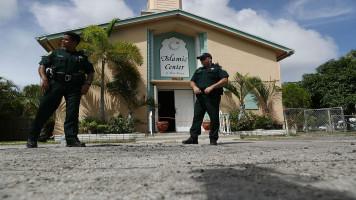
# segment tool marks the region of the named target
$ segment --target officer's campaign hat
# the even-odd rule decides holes
[[[197,59],[202,60],[208,57],[212,58],[211,54],[207,53],[203,53],[201,56],[197,57]]]

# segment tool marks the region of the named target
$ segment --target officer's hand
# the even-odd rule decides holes
[[[197,87],[194,87],[193,89],[195,94],[202,94],[201,90]]]
[[[204,91],[205,94],[209,94],[213,89],[212,87],[207,87]]]
[[[42,80],[41,86],[41,90],[44,92],[45,92],[50,89],[50,85],[48,81],[49,80]]]
[[[85,84],[81,86],[81,95],[86,95],[88,92],[90,86],[87,84]]]

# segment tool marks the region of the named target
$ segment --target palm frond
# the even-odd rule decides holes
[[[108,36],[109,38],[111,34],[114,27],[115,27],[115,23],[119,20],[121,19],[118,18],[114,18],[109,24],[107,28],[105,29]]]

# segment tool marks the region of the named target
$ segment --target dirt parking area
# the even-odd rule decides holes
[[[68,148],[57,145],[41,145],[36,149],[27,149],[24,145],[0,146],[0,199],[47,199],[151,199],[275,199],[356,199],[356,135],[303,135],[299,137],[269,138],[254,140],[242,140],[235,136],[221,136],[217,147],[209,145],[207,137],[202,137],[197,145],[181,145],[180,140],[188,138],[186,134],[181,136],[169,137],[152,137],[141,139],[134,143],[98,144],[87,144],[87,148]]]

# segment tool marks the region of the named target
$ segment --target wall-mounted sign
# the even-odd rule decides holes
[[[160,50],[160,59],[161,77],[189,77],[189,68],[188,51],[186,47],[186,43],[182,40],[174,37],[171,37],[171,38],[163,40],[161,49]]]

